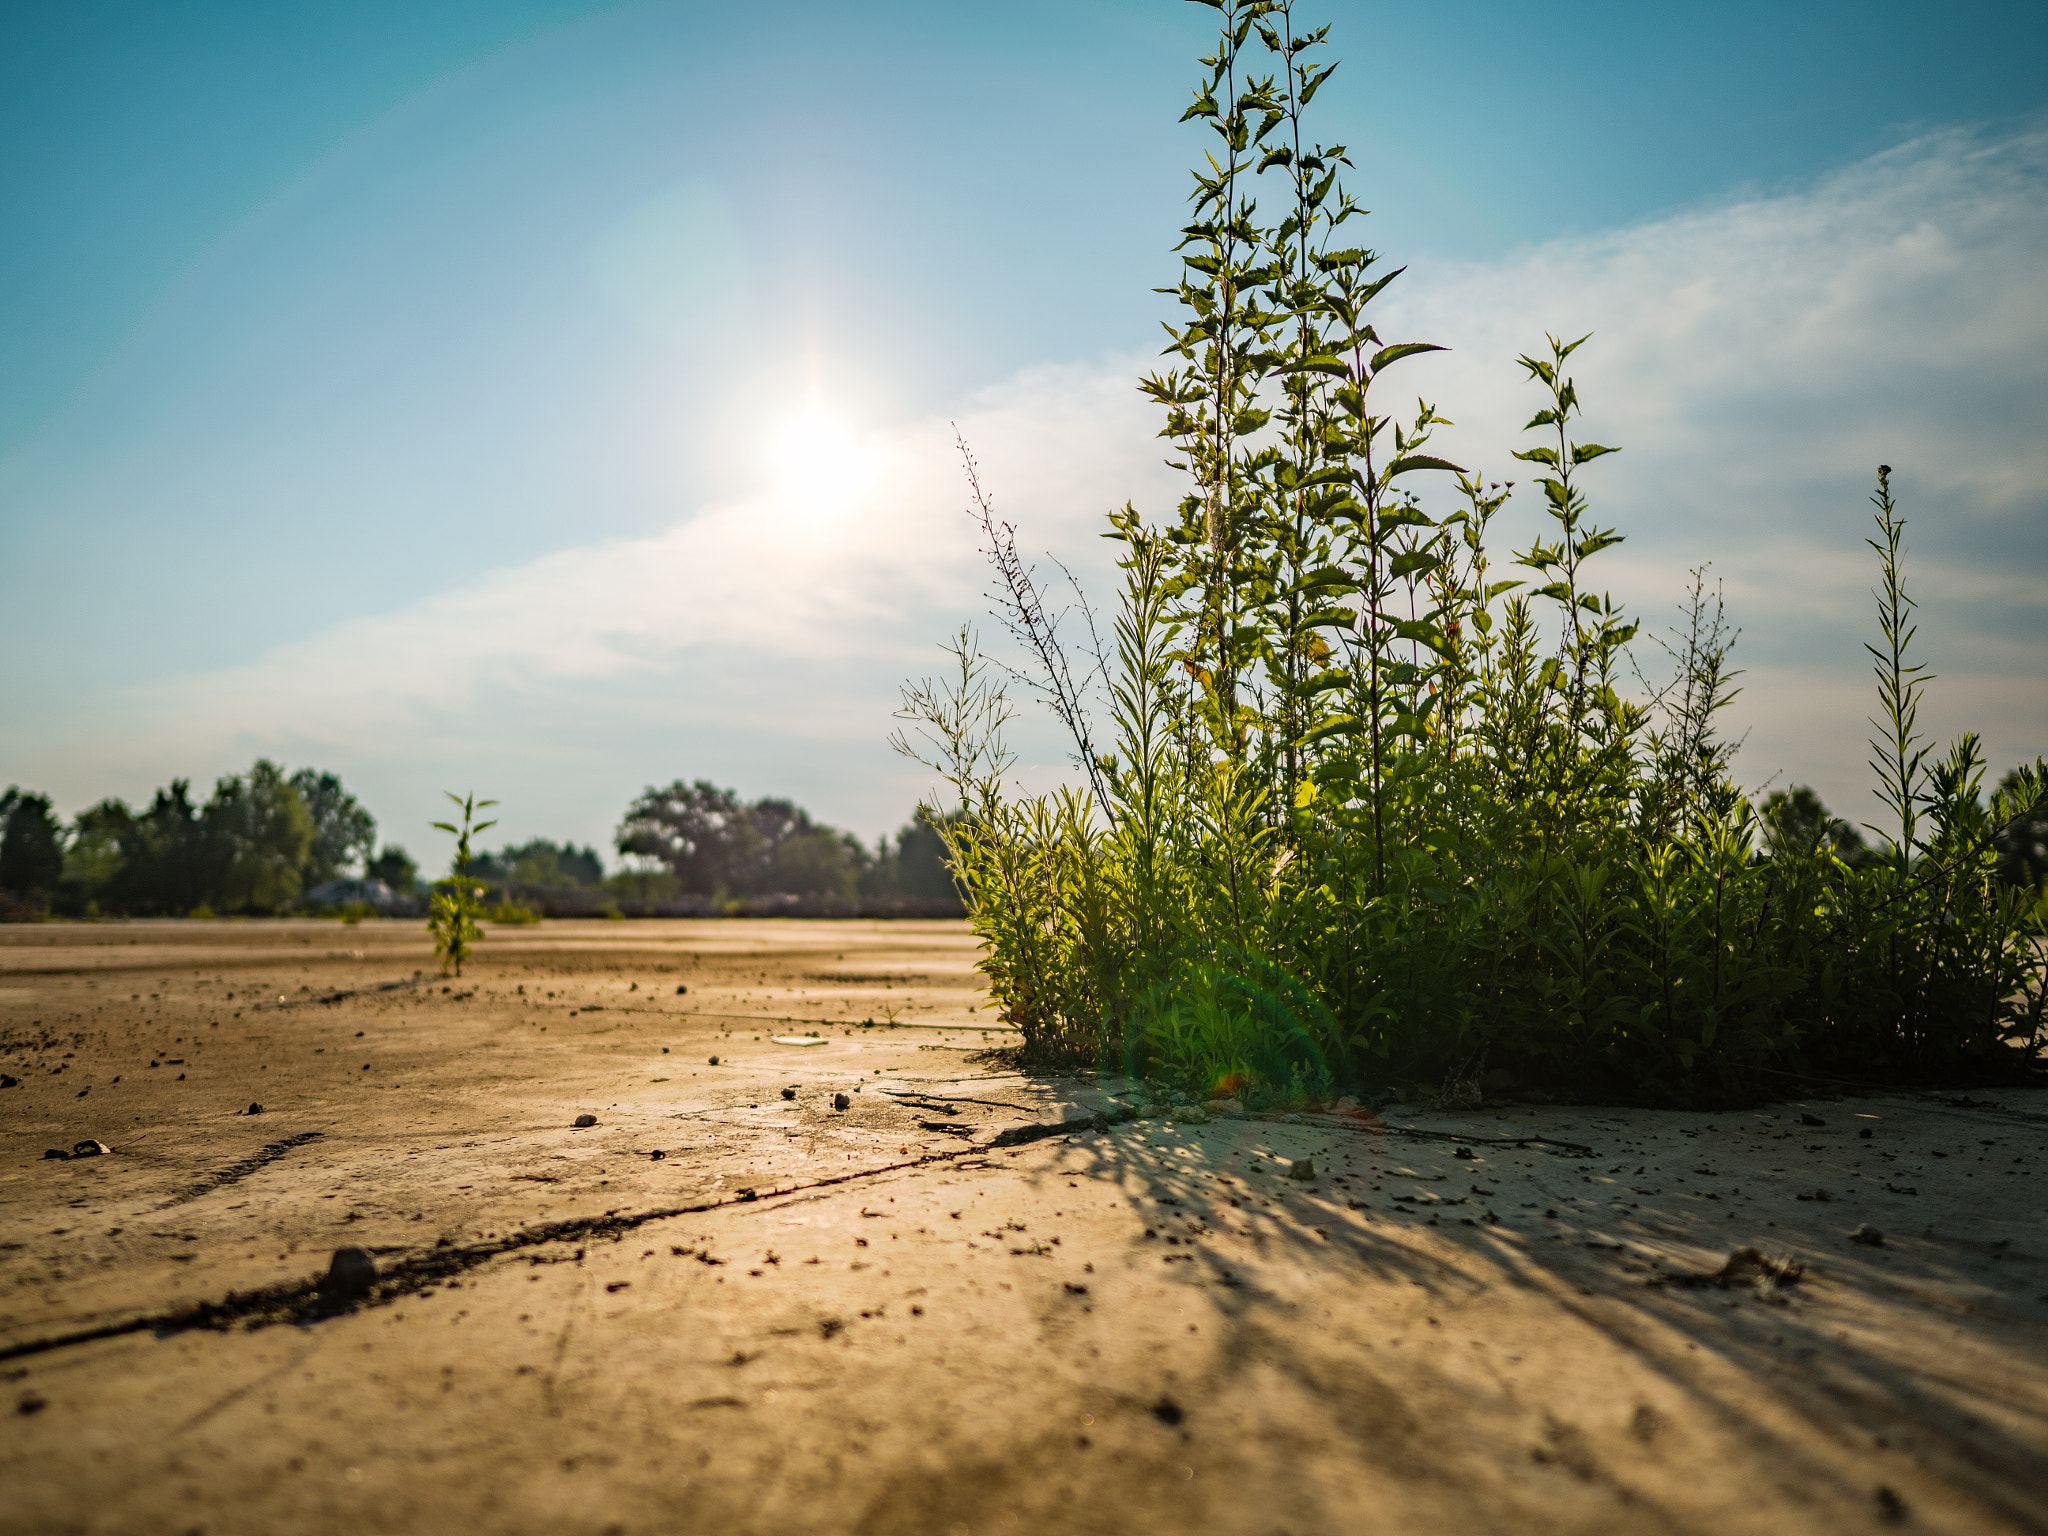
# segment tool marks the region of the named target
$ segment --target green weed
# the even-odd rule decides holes
[[[1773,797],[1761,816],[1730,772],[1734,747],[1720,729],[1740,676],[1719,594],[1695,571],[1663,683],[1634,671],[1648,638],[1598,585],[1599,557],[1624,539],[1593,511],[1594,465],[1618,449],[1589,439],[1570,361],[1587,340],[1553,337],[1517,362],[1537,395],[1522,448],[1547,526],[1502,572],[1487,533],[1516,487],[1428,452],[1443,417],[1427,402],[1396,412],[1382,376],[1433,345],[1381,337],[1373,303],[1398,276],[1357,238],[1344,149],[1312,138],[1307,109],[1331,77],[1326,28],[1297,30],[1292,0],[1207,0],[1221,23],[1186,115],[1216,135],[1194,182],[1168,367],[1145,380],[1188,486],[1176,512],[1156,526],[1128,506],[1108,520],[1125,579],[1107,655],[1084,608],[1092,666],[1071,666],[1054,617],[967,459],[973,507],[997,573],[997,614],[1031,662],[1023,675],[1072,736],[1080,787],[1031,798],[1007,790],[1009,691],[968,629],[949,641],[950,673],[906,688],[894,746],[932,767],[948,788],[928,809],[969,905],[994,998],[1028,1062],[1122,1065],[1184,1086],[1298,1100],[1365,1083],[1431,1084],[1442,1103],[1474,1102],[1480,1081],[1660,1103],[1751,1096],[1771,1072],[1873,1077],[2013,1074],[2039,1056],[2048,992],[2041,942],[2048,894],[1999,876],[2032,856],[2047,764],[2015,770],[1985,803],[1977,737],[1937,754],[1917,726],[1923,692],[1890,468],[1878,470],[1877,776],[1892,819],[1870,849],[1806,793]],[[1110,726],[1098,742],[1089,703],[1098,678]]]
[[[428,930],[434,935],[436,957],[442,962],[443,972],[460,976],[462,965],[483,933],[477,921],[484,892],[471,878],[471,839],[497,822],[474,823],[474,811],[496,805],[497,801],[476,801],[473,793],[464,797],[446,794],[461,810],[461,823],[437,822],[433,826],[458,838],[449,877],[435,883],[429,910]]]

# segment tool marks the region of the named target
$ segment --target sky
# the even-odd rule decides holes
[[[1134,380],[1153,365],[1199,126],[1178,124],[1213,13],[1178,0],[954,4],[228,3],[14,3],[0,23],[0,781],[50,792],[61,812],[243,769],[258,755],[338,771],[395,841],[431,858],[443,788],[500,798],[503,835],[607,844],[636,792],[681,777],[785,796],[870,839],[903,823],[927,780],[886,746],[899,684],[939,665],[938,640],[986,609],[954,436],[965,435],[1024,547],[1066,560],[1101,607],[1114,603],[1101,519],[1126,500],[1163,517],[1179,495]],[[1852,819],[1874,816],[1864,764],[1872,610],[1867,496],[1878,461],[1896,466],[1935,735],[1978,730],[1998,768],[2048,748],[2048,13],[2036,4],[1378,5],[1302,2],[1344,63],[1317,103],[1320,136],[1348,144],[1370,243],[1409,271],[1387,294],[1383,334],[1445,343],[1407,381],[1456,422],[1442,445],[1503,479],[1531,402],[1512,362],[1551,332],[1594,335],[1575,359],[1591,436],[1625,448],[1590,475],[1596,514],[1628,535],[1604,580],[1654,631],[1672,624],[1689,569],[1708,565],[1740,630],[1737,775],[1754,788],[1809,782]],[[1017,734],[1026,784],[1056,778],[1064,748],[1046,721],[1026,717]],[[1534,531],[1519,497],[1502,548]]]

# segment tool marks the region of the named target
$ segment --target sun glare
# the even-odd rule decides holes
[[[873,456],[842,418],[815,400],[799,413],[776,426],[768,433],[767,448],[778,498],[800,510],[821,513],[842,509],[863,489],[871,472]]]

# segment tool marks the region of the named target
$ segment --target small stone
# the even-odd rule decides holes
[[[9,1074],[0,1073],[0,1089],[11,1088],[19,1085],[19,1079]]]
[[[1824,1119],[1809,1113],[1802,1113],[1800,1120],[1801,1126],[1818,1127],[1824,1127],[1827,1123]]]
[[[1871,1139],[1874,1133],[1872,1127],[1864,1127],[1859,1129],[1858,1134],[1860,1139]]]
[[[650,1152],[650,1160],[663,1160],[665,1157],[665,1151],[657,1149]]]
[[[792,1086],[781,1089],[781,1097],[785,1100],[794,1100],[797,1095],[797,1088]]]
[[[75,1143],[70,1154],[73,1158],[91,1157],[111,1154],[112,1149],[96,1139],[86,1139]]]
[[[367,1295],[376,1278],[376,1267],[371,1255],[361,1248],[348,1247],[337,1249],[332,1256],[329,1269],[319,1286],[321,1294],[334,1299],[358,1300]]]
[[[1469,1148],[1461,1146],[1454,1150],[1454,1157],[1464,1160],[1476,1160],[1476,1154]]]
[[[577,1116],[573,1123],[574,1128],[588,1128],[593,1127],[598,1123],[595,1114],[584,1113]]]
[[[248,1115],[258,1115],[264,1113],[264,1108],[262,1104],[257,1102],[252,1102],[245,1112]]]
[[[675,995],[685,995],[688,989],[686,985],[678,985],[675,990]]]
[[[72,1154],[62,1149],[50,1148],[45,1150],[43,1156],[44,1160],[67,1160]]]
[[[1190,1124],[1202,1124],[1207,1123],[1209,1116],[1201,1106],[1190,1104],[1176,1105],[1171,1112],[1171,1118],[1175,1123]]]
[[[1332,1106],[1333,1112],[1341,1114],[1355,1113],[1360,1107],[1359,1102],[1355,1097],[1347,1095],[1338,1098]]]
[[[1203,1107],[1208,1115],[1214,1118],[1235,1117],[1243,1114],[1242,1101],[1234,1097],[1222,1097],[1210,1101]]]
[[[1290,1112],[1279,1117],[1278,1123],[1292,1125],[1302,1123],[1302,1118],[1300,1114]]]
[[[18,1415],[29,1416],[37,1413],[47,1406],[46,1399],[31,1390],[23,1394],[19,1399],[17,1405]]]
[[[1881,1230],[1873,1226],[1861,1224],[1850,1235],[1852,1241],[1859,1244],[1876,1247],[1884,1245],[1884,1235]]]
[[[843,1092],[834,1093],[833,1102],[833,1109],[843,1111],[850,1107],[851,1101],[850,1096]]]
[[[715,1067],[720,1064],[720,1058],[715,1055],[708,1058],[708,1064]]]
[[[1293,1161],[1288,1168],[1287,1177],[1292,1180],[1305,1182],[1312,1181],[1317,1177],[1312,1158],[1301,1158]]]

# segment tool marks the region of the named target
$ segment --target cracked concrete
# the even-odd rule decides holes
[[[2048,1108],[2025,1092],[1869,1095],[1708,1114],[1552,1106],[1175,1124],[1156,1117],[997,1148],[1002,1131],[1110,1109],[1133,1085],[1101,1078],[1031,1078],[993,1068],[971,942],[957,923],[586,923],[494,932],[461,982],[437,978],[410,924],[137,924],[0,929],[0,1170],[0,1412],[0,1532],[507,1531],[1332,1531],[2024,1531],[2048,1528],[2048,1221],[2033,1190]],[[358,1306],[308,1306],[334,1248],[370,1250],[382,1278]],[[1744,1245],[1804,1267],[1796,1282],[1692,1286]],[[113,1156],[44,1160],[90,1136]]]

